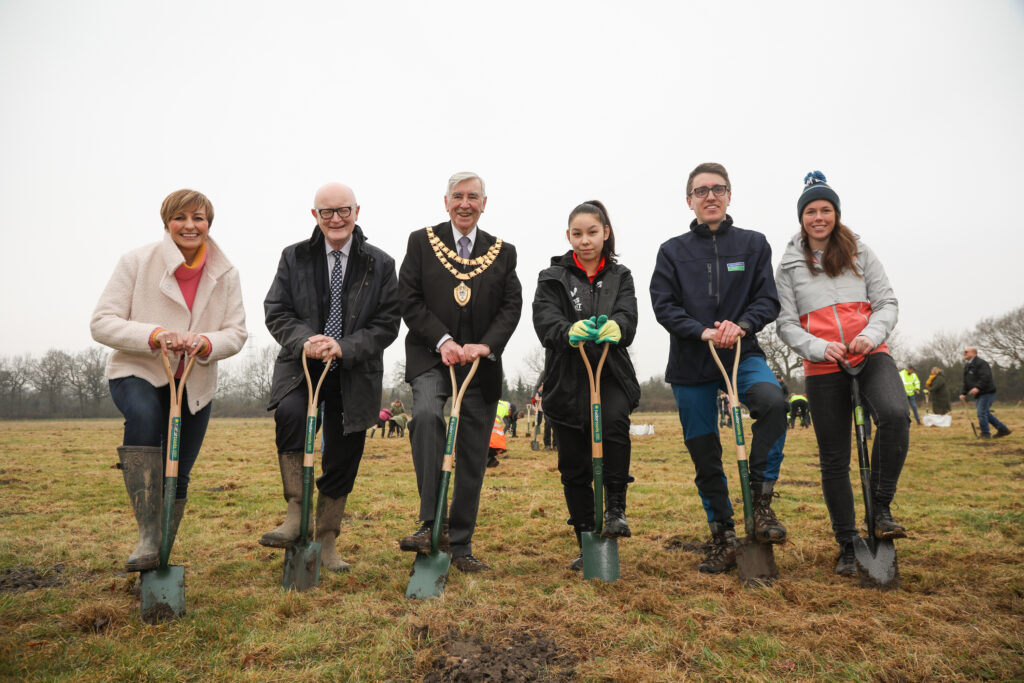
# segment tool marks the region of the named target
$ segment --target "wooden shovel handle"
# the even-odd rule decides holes
[[[303,468],[312,468],[314,464],[313,454],[315,449],[313,445],[315,439],[317,410],[320,390],[330,368],[333,359],[328,359],[315,387],[314,387],[308,367],[307,356],[303,352],[302,362],[307,389],[306,437],[305,442],[303,464]]]
[[[165,477],[178,477],[178,452],[180,432],[181,408],[186,381],[196,360],[196,356],[190,356],[177,386],[166,348],[161,347],[161,358],[169,382],[170,398],[165,461]]]
[[[595,419],[600,419],[600,406],[601,402],[600,389],[600,379],[610,346],[606,341],[604,344],[604,348],[600,357],[596,373],[592,369],[589,359],[584,349],[584,344],[582,340],[578,346],[589,379],[591,410],[591,426],[592,458],[598,460],[603,459],[603,439],[599,439],[597,435],[601,433],[601,426],[595,424]]]
[[[442,464],[442,472],[453,470],[455,458],[455,448],[457,437],[459,416],[464,395],[479,366],[480,359],[478,356],[473,362],[471,369],[462,383],[461,387],[458,386],[454,366],[449,366],[452,385],[453,406],[449,419],[449,425],[444,456]]]

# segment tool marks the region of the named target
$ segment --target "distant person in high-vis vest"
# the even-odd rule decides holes
[[[901,370],[899,374],[904,386],[909,407],[912,409],[916,423],[920,425],[921,423],[916,402],[916,398],[921,392],[921,385],[920,380],[913,366],[908,364],[905,369]]]

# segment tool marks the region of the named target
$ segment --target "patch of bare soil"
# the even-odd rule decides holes
[[[685,539],[681,536],[675,535],[664,540],[663,548],[670,551],[681,550],[703,555],[707,553],[710,549],[710,543],[697,540]]]
[[[31,567],[17,567],[0,571],[0,593],[6,593],[23,592],[38,589],[65,585],[68,581],[63,575],[65,565],[57,564],[49,568],[41,571]]]
[[[426,683],[496,681],[514,683],[533,681],[567,681],[572,679],[577,661],[573,654],[560,652],[553,639],[524,632],[512,633],[500,643],[488,643],[476,636],[452,632],[447,635],[443,644],[444,653],[436,658],[429,673],[422,680]]]

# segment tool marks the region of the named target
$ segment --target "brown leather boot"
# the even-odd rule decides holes
[[[737,541],[733,528],[725,526],[721,523],[713,522],[709,524],[712,531],[711,545],[704,559],[698,566],[698,570],[703,573],[717,574],[726,572],[736,566],[736,555],[735,548]]]
[[[765,543],[782,543],[786,540],[787,532],[784,526],[780,523],[771,507],[771,503],[774,496],[774,482],[751,482],[752,490],[755,538],[759,541]]]

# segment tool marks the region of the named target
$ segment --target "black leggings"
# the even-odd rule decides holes
[[[585,530],[593,529],[594,519],[594,506],[592,450],[590,417],[589,413],[579,417],[583,427],[571,427],[558,423],[552,423],[557,438],[558,464],[570,518],[569,523],[578,529]],[[614,382],[602,382],[602,431],[604,484],[607,490],[624,490],[627,484],[634,480],[629,475],[631,444],[629,432],[630,422],[630,406],[625,392]]]
[[[806,389],[814,419],[813,425],[820,455],[822,487],[837,542],[847,542],[857,535],[853,495],[850,477],[852,406],[849,377],[839,372],[806,377]],[[873,353],[865,361],[867,365],[858,377],[862,405],[878,426],[871,450],[871,491],[874,503],[887,505],[892,501],[907,454],[909,442],[908,404],[896,365],[887,353]]]

